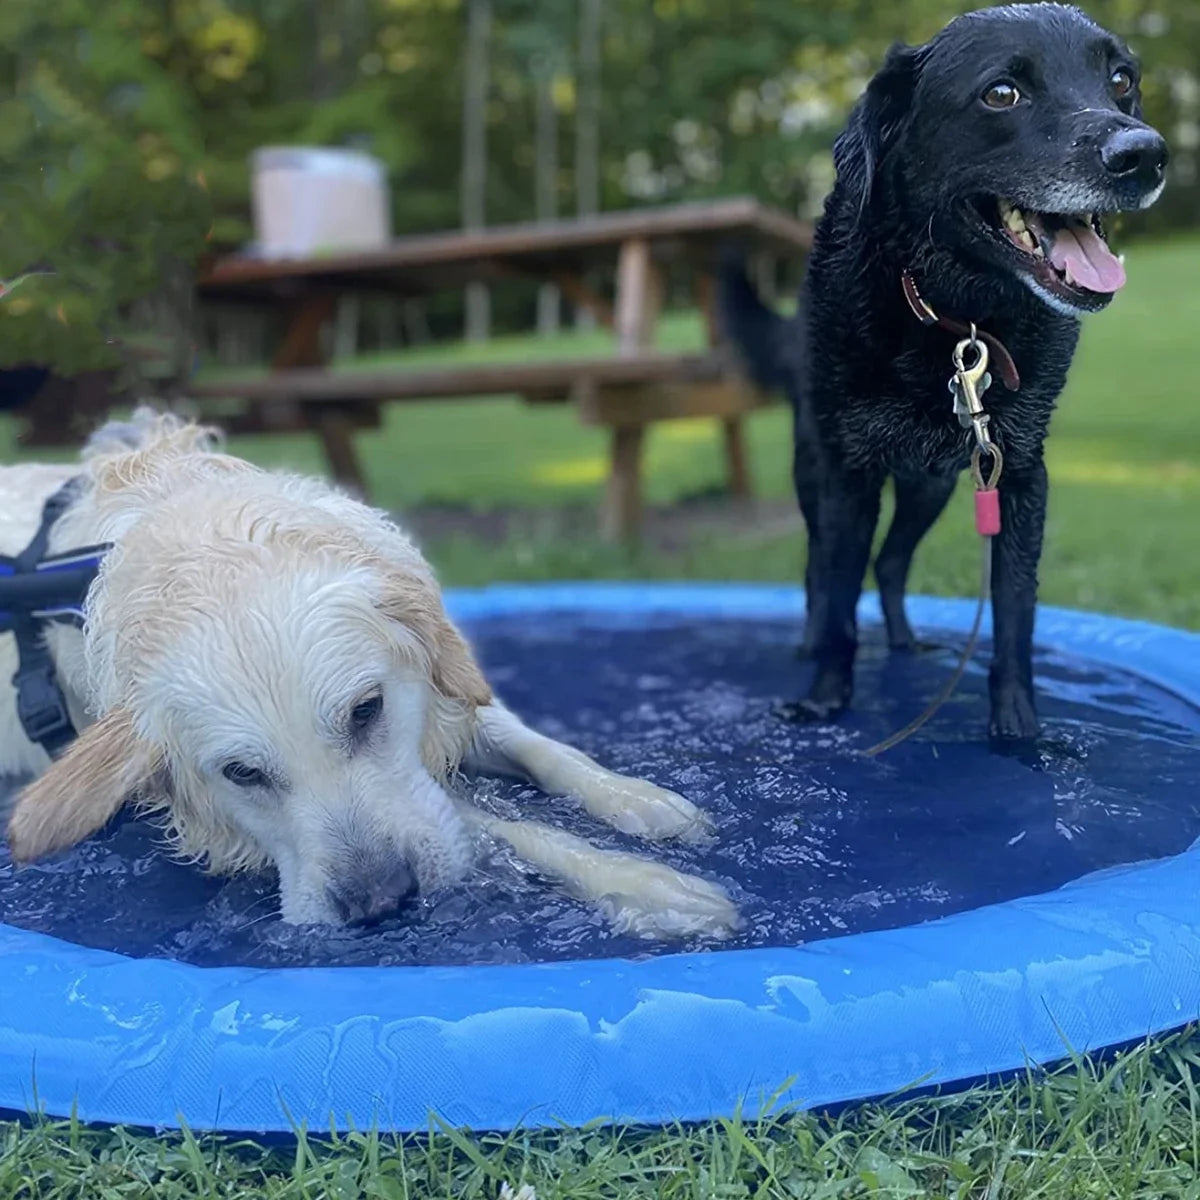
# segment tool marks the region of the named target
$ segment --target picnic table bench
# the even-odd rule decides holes
[[[286,324],[268,372],[196,380],[188,390],[204,411],[221,401],[220,420],[232,432],[312,431],[321,438],[334,478],[364,495],[366,484],[354,445],[355,430],[377,426],[384,403],[517,395],[532,403],[573,402],[584,421],[611,431],[610,474],[602,515],[602,531],[614,538],[636,533],[641,511],[641,457],[646,427],[657,421],[685,417],[717,418],[723,425],[729,487],[742,495],[751,489],[741,420],[766,401],[740,374],[722,345],[716,315],[715,275],[721,244],[734,240],[749,254],[765,252],[794,259],[805,254],[812,240],[809,225],[748,199],[607,213],[593,218],[401,238],[378,250],[287,260],[234,256],[219,260],[197,283],[202,302],[284,308]],[[556,283],[571,302],[589,309],[615,333],[613,354],[526,362],[376,369],[329,369],[320,335],[343,295],[381,293],[410,298],[469,284],[514,279]],[[707,350],[670,354],[655,349],[656,329],[664,295],[664,270],[674,262],[686,263],[707,328]],[[610,272],[615,278],[611,290],[596,281]]]

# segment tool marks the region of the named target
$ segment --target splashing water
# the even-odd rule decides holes
[[[497,691],[524,719],[618,769],[676,788],[714,815],[720,839],[706,849],[638,844],[590,821],[569,801],[544,796],[527,785],[488,779],[469,782],[479,802],[504,815],[523,815],[561,825],[607,846],[635,849],[726,883],[743,909],[747,927],[732,946],[780,945],[911,923],[1050,889],[1097,868],[1180,852],[1200,835],[1200,712],[1168,692],[1126,673],[1043,652],[1036,661],[1044,740],[1024,758],[996,755],[986,746],[986,652],[981,652],[955,697],[918,736],[875,762],[857,753],[919,711],[952,669],[959,638],[943,636],[944,651],[889,656],[875,630],[865,635],[854,712],[836,727],[804,728],[781,721],[774,706],[801,695],[810,669],[796,660],[797,628],[787,622],[637,617],[637,622],[590,614],[488,619],[465,625]],[[469,883],[414,903],[409,910],[372,929],[295,929],[279,921],[274,878],[212,879],[163,855],[146,824],[127,819],[56,861],[17,872],[0,857],[0,915],[10,924],[137,956],[171,957],[203,965],[459,964],[641,955],[679,950],[613,934],[600,915],[571,900],[499,851],[484,859]]]

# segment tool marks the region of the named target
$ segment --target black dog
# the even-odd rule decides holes
[[[1127,46],[1076,9],[1051,3],[985,9],[956,19],[924,46],[892,48],[833,148],[837,180],[818,225],[798,317],[788,323],[761,305],[740,268],[724,273],[725,322],[759,382],[787,390],[795,408],[795,484],[809,533],[807,646],[817,664],[814,683],[797,716],[827,719],[850,703],[857,640],[855,616],[887,476],[893,478],[897,512],[875,565],[890,645],[899,650],[914,645],[903,604],[914,549],[943,509],[972,452],[972,433],[955,416],[948,387],[957,337],[974,321],[990,346],[993,384],[982,399],[1004,459],[1000,496],[1002,527],[992,553],[994,652],[990,678],[992,735],[1027,740],[1038,733],[1032,686],[1031,648],[1047,492],[1042,443],[1075,349],[1080,314],[1103,309],[1124,282],[1124,269],[1106,244],[1101,214],[1149,207],[1162,190],[1168,148],[1141,118],[1138,67]]]

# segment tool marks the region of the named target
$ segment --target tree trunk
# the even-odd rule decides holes
[[[491,0],[469,0],[466,48],[464,66],[461,190],[461,213],[464,230],[478,230],[485,226],[486,216],[488,58],[491,23]],[[465,335],[469,341],[486,340],[490,331],[490,300],[486,285],[474,281],[466,289]]]
[[[536,131],[535,144],[536,166],[536,215],[539,222],[553,221],[557,215],[558,137],[557,116],[553,94],[553,68],[547,60],[535,63],[536,97]],[[550,282],[539,287],[537,327],[540,335],[549,336],[558,332],[560,321],[560,290]]]
[[[358,63],[371,44],[371,14],[369,8],[369,0],[343,0],[341,19],[341,54],[339,88],[346,88],[354,79],[358,70]]]
[[[599,172],[599,137],[602,0],[579,0],[579,37],[576,108],[575,174],[578,217],[585,218],[598,214],[600,201]],[[578,309],[576,316],[577,328],[592,329],[595,323],[593,314],[588,309]]]
[[[334,94],[336,87],[335,73],[337,62],[330,54],[331,42],[330,14],[324,0],[310,0],[310,11],[312,46],[310,85],[311,98],[318,102],[328,99]]]

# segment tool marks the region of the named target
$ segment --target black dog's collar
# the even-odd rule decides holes
[[[43,636],[45,624],[68,622],[82,627],[86,597],[111,544],[98,545],[50,556],[44,554],[53,525],[76,497],[79,481],[73,478],[46,501],[38,530],[27,547],[16,557],[0,556],[0,632],[13,632],[18,652],[18,668],[12,682],[17,691],[17,713],[26,736],[53,756],[72,740],[76,733]]]
[[[914,315],[926,326],[936,325],[960,337],[971,336],[972,326],[957,319],[938,314],[921,295],[911,273],[907,270],[902,273],[901,281],[904,297]],[[1019,391],[1021,383],[1020,376],[1011,354],[999,339],[977,328],[974,334],[987,345],[993,356],[1000,376],[1006,388],[1012,392]]]

